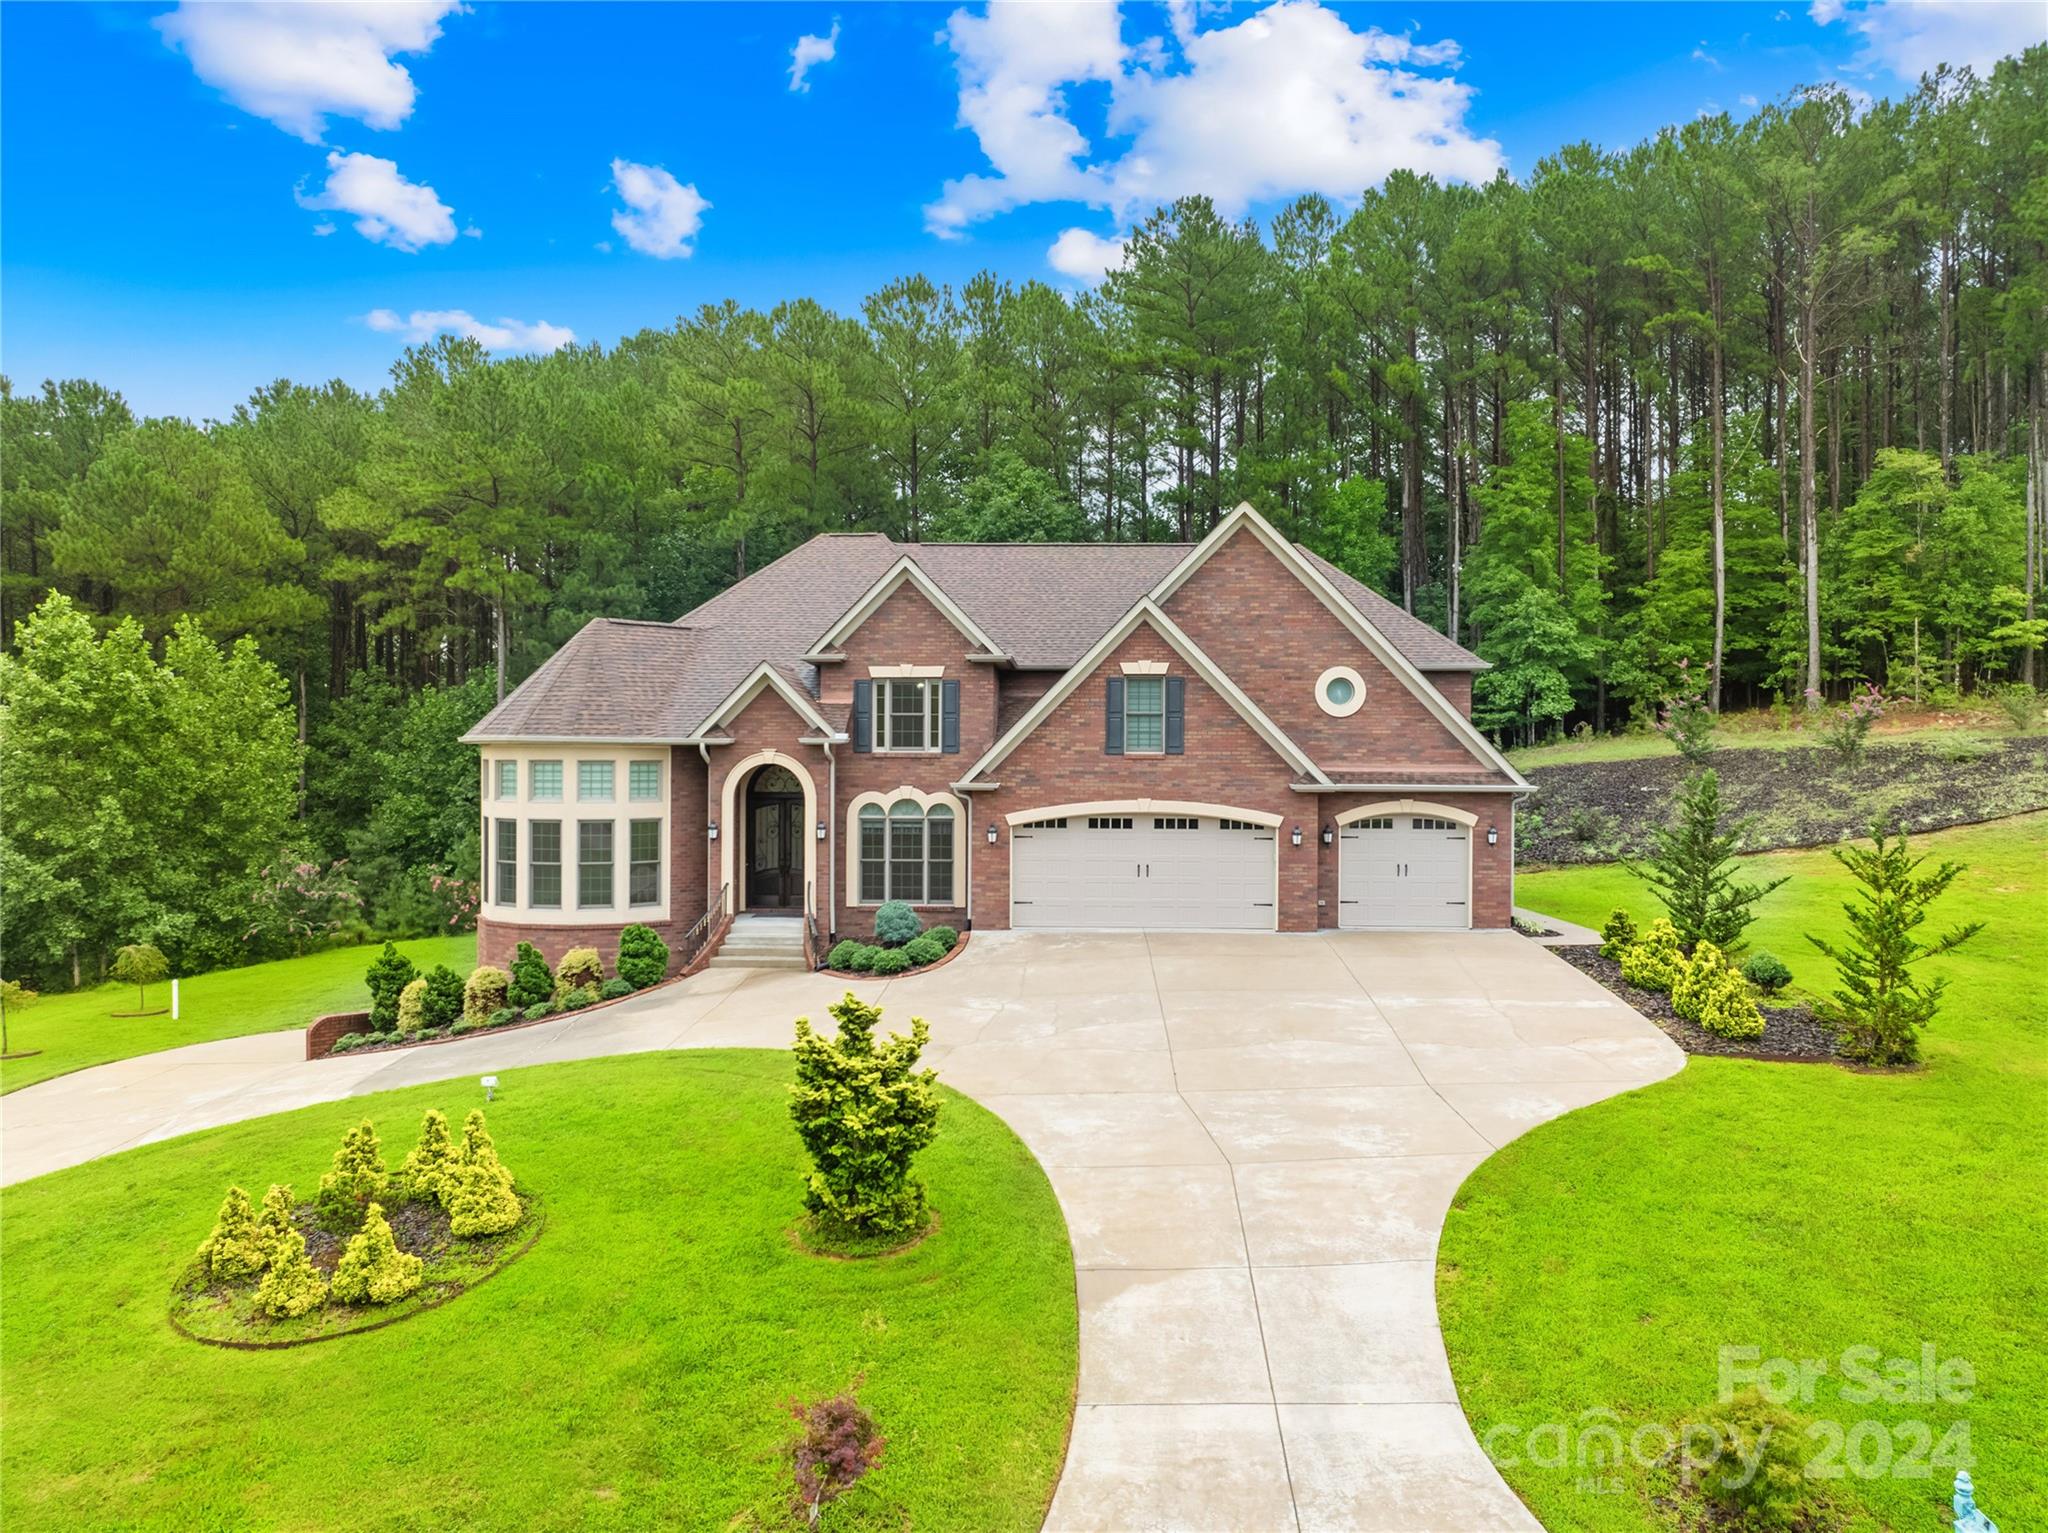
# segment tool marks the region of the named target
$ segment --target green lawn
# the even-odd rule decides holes
[[[1545,1421],[1577,1428],[1594,1409],[1616,1412],[1625,1434],[1644,1422],[1672,1423],[1715,1397],[1720,1347],[1828,1364],[1806,1413],[1862,1429],[1863,1467],[1908,1457],[1917,1420],[1938,1440],[1955,1421],[1968,1422],[1970,1461],[1983,1505],[2006,1530],[2048,1526],[2048,1297],[2042,1276],[2048,1251],[2048,945],[2048,814],[1916,837],[1917,848],[1971,865],[1936,914],[1936,925],[1981,917],[1987,932],[1941,963],[1953,980],[1946,1009],[1924,1041],[1925,1070],[1902,1075],[1695,1057],[1678,1077],[1553,1121],[1482,1164],[1458,1195],[1439,1253],[1438,1304],[1460,1398],[1477,1432],[1516,1446]],[[1777,952],[1804,983],[1820,989],[1830,972],[1801,934],[1840,935],[1846,876],[1823,851],[1758,856],[1756,870],[1795,878],[1763,903],[1751,944]],[[1502,1471],[1550,1530],[1673,1527],[1648,1498],[1651,1476],[1626,1463],[1617,1481],[1587,1486],[1581,1467],[1541,1468],[1525,1461]],[[1919,1358],[1927,1345],[1974,1368],[1978,1385],[1967,1403],[1854,1405],[1840,1398],[1844,1349],[1868,1345],[1882,1358]],[[1953,1476],[1953,1467],[1923,1477],[1848,1475],[1837,1490],[1854,1528],[1940,1528]],[[1644,921],[1659,910],[1619,868],[1593,867],[1523,876],[1517,899],[1544,913],[1595,926],[1619,903]]]
[[[165,1323],[169,1287],[209,1228],[224,1185],[285,1179],[309,1192],[347,1125],[371,1115],[395,1163],[430,1105],[459,1120],[478,1094],[470,1082],[439,1083],[293,1112],[136,1150],[8,1189],[0,1273],[0,1523],[14,1530],[132,1527],[349,1529],[788,1528],[787,1402],[859,1387],[889,1442],[881,1466],[823,1519],[830,1529],[1036,1529],[1062,1462],[1076,1379],[1076,1294],[1064,1222],[1043,1171],[999,1119],[946,1091],[939,1139],[920,1161],[942,1224],[921,1246],[878,1262],[806,1257],[791,1247],[801,1153],[786,1110],[787,1053],[731,1050],[661,1053],[505,1072],[489,1125],[505,1163],[546,1200],[547,1230],[532,1251],[454,1303],[379,1331],[277,1353],[226,1352],[178,1338]]]
[[[7,1020],[10,1050],[41,1050],[31,1057],[0,1061],[0,1095],[72,1070],[187,1044],[284,1028],[302,1028],[321,1013],[368,1008],[362,978],[378,946],[338,949],[182,979],[180,1014],[118,1019],[109,1013],[136,1009],[135,988],[109,984],[76,992],[42,995],[31,1006],[10,1011]],[[474,934],[400,942],[397,947],[423,969],[442,962],[466,976],[476,963]],[[149,987],[148,1005],[169,1007],[169,984]]]

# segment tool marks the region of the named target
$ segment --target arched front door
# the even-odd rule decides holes
[[[751,911],[801,911],[803,904],[804,850],[803,835],[804,793],[801,781],[785,767],[769,764],[756,771],[747,784],[745,816],[746,830],[743,867],[744,909]]]

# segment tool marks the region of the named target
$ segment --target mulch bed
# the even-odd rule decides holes
[[[972,934],[968,932],[957,933],[955,944],[941,959],[929,964],[910,968],[891,975],[821,967],[816,972],[825,976],[857,981],[868,981],[901,979],[933,972],[949,963],[965,949]]]
[[[1688,1054],[1737,1057],[1791,1063],[1841,1062],[1834,1032],[1814,1018],[1807,1007],[1758,1005],[1766,1026],[1762,1036],[1752,1039],[1726,1039],[1674,1014],[1668,993],[1637,988],[1622,979],[1619,962],[1603,956],[1597,946],[1556,946],[1549,950],[1602,985],[1659,1027]]]
[[[2048,736],[2032,735],[1937,744],[1920,741],[1869,744],[1861,765],[1844,767],[1832,752],[1814,747],[1722,749],[1708,759],[1720,781],[1724,810],[1730,820],[1754,816],[1742,850],[1822,846],[1866,836],[1873,817],[1896,819],[1913,832],[1970,824],[2048,808]],[[1688,768],[1676,754],[1645,759],[1571,764],[1532,769],[1527,774],[1539,791],[1527,804],[1518,852],[1521,865],[1597,863],[1648,851],[1648,830],[1665,823]],[[1531,810],[1542,822],[1532,833],[1526,826]]]

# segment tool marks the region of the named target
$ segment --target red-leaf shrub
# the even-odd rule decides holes
[[[792,1507],[815,1525],[823,1506],[846,1492],[877,1464],[886,1442],[870,1416],[861,1408],[850,1392],[810,1404],[792,1400],[789,1409],[803,1430],[792,1450],[798,1496]]]

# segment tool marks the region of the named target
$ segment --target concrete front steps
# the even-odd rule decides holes
[[[804,923],[800,917],[742,915],[736,916],[728,933],[709,961],[709,967],[787,970],[801,972],[808,970],[804,954]]]

